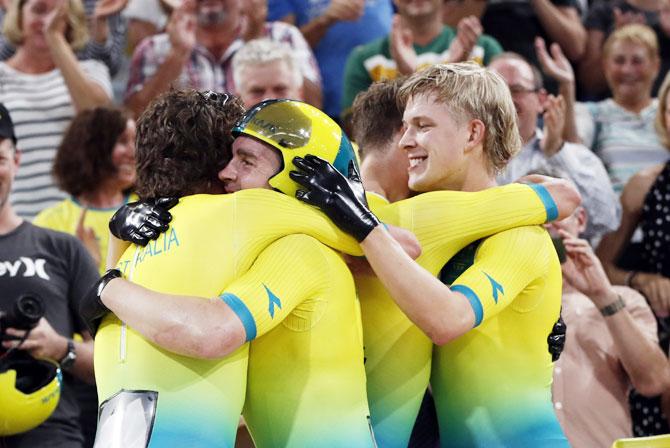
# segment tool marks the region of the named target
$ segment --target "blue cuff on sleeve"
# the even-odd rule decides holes
[[[247,342],[255,339],[257,332],[255,321],[252,314],[242,300],[234,294],[224,293],[220,297],[236,314],[240,319],[246,331],[246,340]]]
[[[527,185],[536,192],[543,204],[544,204],[547,216],[547,222],[554,221],[558,216],[558,210],[556,204],[546,188],[539,184],[531,184],[533,183]]]
[[[483,307],[480,300],[475,292],[470,288],[466,286],[462,285],[452,285],[450,289],[455,292],[463,294],[470,303],[475,315],[475,323],[473,328],[478,326],[482,322],[483,318]]]

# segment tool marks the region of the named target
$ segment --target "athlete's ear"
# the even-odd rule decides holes
[[[484,123],[480,120],[476,119],[472,119],[467,124],[469,132],[469,137],[466,146],[465,150],[467,151],[470,149],[478,147],[479,145],[483,145],[485,136],[486,128]]]

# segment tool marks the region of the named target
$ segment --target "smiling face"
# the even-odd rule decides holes
[[[616,101],[626,103],[635,101],[641,98],[646,98],[650,96],[653,83],[658,74],[659,66],[659,61],[657,57],[653,56],[645,45],[625,40],[618,40],[611,45],[603,63],[605,77]]]
[[[519,130],[521,136],[524,143],[529,141],[535,134],[538,115],[542,113],[542,103],[543,97],[546,93],[542,90],[536,87],[533,72],[531,68],[526,62],[519,59],[502,57],[493,61],[489,66],[490,69],[497,73],[504,79],[510,90],[513,103],[517,113]]]
[[[462,120],[455,120],[451,112],[447,106],[437,101],[437,97],[432,94],[424,94],[414,97],[410,97],[406,105],[403,117],[405,131],[399,143],[400,147],[405,151],[409,159],[409,189],[419,192],[424,192],[438,190],[461,190],[467,171],[467,158],[465,154],[465,148],[470,134],[467,123]]]
[[[226,167],[219,174],[219,179],[224,183],[226,192],[231,193],[241,190],[255,188],[273,189],[269,184],[269,179],[280,171],[282,164],[280,154],[268,145],[253,138],[242,135],[235,139],[232,146],[233,157]]]
[[[14,149],[14,145],[10,139],[2,139],[0,142],[0,213],[6,208],[10,206],[8,201],[13,181],[18,169],[19,159],[18,152]]]
[[[136,179],[135,145],[136,131],[135,121],[130,118],[127,122],[126,128],[117,140],[112,152],[112,163],[116,170],[116,180],[119,185],[119,189],[124,190],[132,186]]]

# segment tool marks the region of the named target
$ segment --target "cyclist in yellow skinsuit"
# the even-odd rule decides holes
[[[173,325],[172,332],[157,332],[146,338],[139,334],[130,319],[123,323],[115,314],[105,317],[97,334],[95,360],[99,393],[102,404],[97,443],[102,446],[112,442],[124,446],[132,442],[148,442],[149,446],[232,446],[245,395],[248,345],[243,343],[269,331],[281,321],[290,332],[301,331],[308,337],[327,341],[333,353],[329,360],[333,383],[341,383],[337,389],[338,405],[322,413],[339,411],[335,431],[326,444],[374,445],[368,423],[359,317],[351,275],[342,261],[334,252],[306,235],[283,236],[294,232],[315,235],[341,249],[356,252],[354,241],[335,230],[324,216],[289,197],[270,190],[254,189],[230,195],[197,194],[184,197],[173,210],[174,220],[169,230],[144,248],[132,246],[123,254],[118,264],[124,275],[143,285],[166,293],[211,296],[222,294],[222,303],[232,320],[225,344],[204,344],[183,352],[205,358],[215,354],[222,359],[198,359],[167,352],[152,343],[184,336]],[[139,132],[151,133],[152,126],[173,114],[175,108],[194,113],[206,128],[221,126],[241,111],[235,103],[217,104],[209,97],[203,100],[198,93],[172,92],[155,104],[144,116]],[[165,186],[152,172],[181,160],[165,160],[161,151],[152,152],[151,135],[141,135],[137,155],[141,166],[157,154],[163,159],[151,164],[151,173],[139,171],[138,192],[144,196],[168,187],[196,191],[203,182],[202,166],[181,167],[179,182],[174,178]],[[214,137],[211,145],[193,145],[210,165],[224,158],[224,139]],[[318,398],[310,381],[305,381],[306,395],[312,399]],[[287,257],[294,260],[295,249],[305,257],[286,264]],[[178,157],[193,163],[185,149]],[[267,336],[282,338],[282,332],[277,329]],[[289,444],[301,445],[302,441],[286,438]],[[319,331],[305,331],[312,325],[318,326]],[[290,415],[288,403],[284,402],[285,415]],[[337,339],[341,349],[334,348],[333,339]],[[168,117],[168,125],[178,128]],[[151,321],[151,316],[144,314],[144,320]],[[216,232],[204,230],[216,226]],[[216,332],[210,335],[216,343]]]
[[[321,320],[312,329],[310,320],[327,311],[326,301],[303,300],[290,314],[291,308],[280,314],[278,304],[282,300],[266,282],[261,281],[267,268],[254,265],[251,272],[258,267],[254,293],[246,294],[232,293],[227,287],[221,297],[228,307],[223,307],[220,300],[203,301],[197,298],[157,294],[116,279],[103,291],[102,299],[115,313],[146,337],[171,331],[180,335],[153,341],[170,350],[198,356],[204,356],[191,348],[210,344],[222,334],[211,331],[227,327],[225,310],[232,309],[244,325],[246,337],[258,334],[259,318],[273,325],[283,318],[283,323],[251,344],[247,398],[245,416],[258,446],[296,445],[325,446],[338,444],[342,434],[351,433],[350,425],[342,425],[344,412],[333,413],[333,419],[327,418],[326,403],[330,400],[340,406],[351,386],[333,387],[334,374],[339,371],[317,360],[329,356],[338,338],[319,338]],[[426,220],[415,224],[419,232],[424,227],[436,227],[430,220],[437,220],[453,237],[454,251],[480,235],[512,225],[546,221],[547,210],[537,193],[527,186],[516,185],[484,194],[440,193],[423,197],[411,206],[400,206],[389,212],[389,218],[404,224],[415,220],[414,210],[426,210]],[[309,135],[309,129],[292,127],[295,122],[304,123],[291,117],[307,106],[295,102],[276,102],[264,104],[249,112],[235,132],[244,137],[254,137],[236,141],[232,162],[220,173],[230,191],[249,186],[261,179],[260,187],[266,182],[282,191],[295,191],[296,186],[287,175],[286,161],[282,170],[274,175],[262,162],[272,157],[263,143],[279,149],[282,158],[290,158],[297,151],[280,146],[292,144],[290,138]],[[178,332],[174,319],[187,314],[204,337]],[[507,196],[516,198],[525,212],[491,209],[495,204]],[[292,257],[277,257],[284,261],[275,269],[295,269],[287,263],[299,255],[299,251]],[[351,326],[351,319],[333,314],[339,325]],[[427,255],[441,249],[442,241],[438,246],[425,245]],[[482,218],[462,220],[468,213],[481,213]],[[459,224],[464,222],[474,224],[476,220],[477,228],[460,228]],[[323,438],[329,428],[335,428],[330,437]],[[266,320],[271,308],[277,317]],[[296,355],[300,356],[303,363],[296,363]],[[255,295],[260,301],[249,299]],[[444,206],[445,197],[450,205]]]
[[[367,407],[360,327],[352,277],[340,257],[317,241],[302,234],[279,238],[292,219],[258,220],[256,216],[269,212],[288,217],[299,216],[301,221],[292,227],[301,232],[313,232],[321,224],[278,193],[264,190],[248,190],[235,195],[195,196],[184,198],[173,210],[174,219],[169,231],[143,249],[132,247],[118,262],[129,278],[141,285],[174,294],[193,294],[208,297],[220,295],[223,303],[238,317],[244,338],[232,342],[239,346],[268,332],[266,341],[275,341],[271,355],[284,360],[284,374],[296,378],[296,369],[291,367],[295,362],[307,371],[318,369],[331,371],[331,386],[339,382],[339,387],[318,393],[317,375],[300,381],[305,393],[295,405],[294,412],[310,400],[329,403],[328,394],[338,394],[340,407],[331,402],[319,415],[324,416],[336,411],[333,427],[347,426],[350,430],[331,435],[333,441],[362,445],[364,439],[372,444],[367,422]],[[157,432],[174,439],[174,432],[187,423],[187,428],[206,428],[210,431],[221,430],[222,425],[208,425],[225,417],[231,431],[235,429],[242,405],[246,375],[246,344],[223,362],[187,358],[155,349],[133,329],[128,329],[126,359],[103,358],[112,364],[101,366],[108,381],[99,386],[102,400],[132,382],[134,389],[159,389],[159,413],[174,411],[175,421],[169,421],[170,431]],[[262,396],[267,406],[287,385],[280,375],[268,383],[255,385],[252,369],[249,374],[250,388],[265,386],[268,390]],[[185,354],[202,356],[223,355],[216,343],[217,332],[205,335],[211,342]],[[322,356],[307,358],[303,350],[295,350],[296,340],[291,344],[281,343],[297,332],[302,342]],[[114,317],[110,329],[103,323],[96,340],[110,336],[107,331],[122,332],[120,322]],[[235,218],[217,221],[218,232],[214,235],[204,229],[213,222],[212,217],[230,216]],[[198,423],[204,417],[184,408],[183,403],[192,400],[208,418]],[[203,379],[193,382],[185,380],[193,370],[203,374]],[[284,401],[285,418],[292,415],[290,402]],[[153,431],[163,428],[158,418]],[[226,403],[231,407],[222,414],[221,407]],[[132,377],[123,375],[132,366]],[[166,406],[174,402],[180,405],[175,409]],[[177,332],[169,338],[188,336]],[[265,248],[256,260],[257,248]],[[263,350],[261,344],[253,347],[254,351]],[[189,385],[176,388],[175,382]],[[156,335],[156,342],[161,343],[161,335]],[[109,392],[102,388],[111,384]],[[192,438],[192,430],[184,435]],[[212,363],[221,367],[212,370]],[[252,264],[251,270],[240,276]],[[193,367],[202,365],[204,371]],[[207,322],[197,323],[206,327]]]
[[[431,420],[415,421],[429,381],[433,344],[427,336],[411,322],[395,303],[374,273],[360,269],[355,271],[355,280],[361,303],[368,384],[368,398],[372,423],[378,445],[388,447],[407,447],[413,427],[417,425],[423,439],[431,429],[423,426]],[[397,202],[409,196],[407,155],[397,146],[402,134],[402,112],[396,104],[400,82],[375,83],[365,92],[358,95],[352,109],[354,137],[360,146],[361,176],[368,192],[368,202],[371,210],[377,213],[389,202]],[[452,235],[456,237],[455,246],[447,246],[445,253],[437,253],[430,272],[435,271],[463,245],[458,242],[459,233],[454,234],[450,227],[431,229],[429,225],[421,225],[422,216],[444,206],[439,204],[417,207],[407,225],[419,229],[420,240],[450,244]],[[460,220],[466,219],[468,215],[448,217],[447,226],[452,220],[463,223],[452,226],[462,231],[474,228],[479,224]],[[492,211],[496,210],[508,203],[505,197],[500,196],[496,204],[479,204]],[[399,205],[419,203],[424,199],[414,198]],[[432,406],[432,400],[426,400],[426,406]],[[460,263],[460,256],[451,266]],[[446,196],[454,193],[440,192]],[[394,222],[384,218],[385,223]],[[539,339],[546,340],[546,334]],[[485,216],[480,213],[473,216]]]
[[[443,264],[453,253],[425,253],[414,262],[399,251],[359,194],[360,182],[356,176],[343,177],[321,159],[309,158],[293,160],[301,171],[291,175],[306,189],[298,192],[297,197],[324,210],[339,226],[359,240],[369,262],[399,307],[436,345],[432,379],[440,426],[440,440],[443,446],[568,446],[553,412],[550,394],[552,362],[545,343],[560,310],[560,267],[550,239],[543,229],[524,226],[490,237],[475,250],[474,260],[450,290],[435,278],[439,270],[438,257]],[[497,75],[470,64],[448,64],[433,67],[412,76],[400,89],[401,98],[407,101],[404,113],[405,131],[399,143],[410,157],[409,187],[416,191],[453,190],[486,192],[495,191],[495,174],[520,147],[513,104],[506,85]],[[415,231],[422,246],[442,237],[435,233]],[[557,215],[545,192],[538,190],[539,197],[546,203],[548,216]],[[511,203],[502,200],[499,205],[504,212]],[[520,250],[527,241],[532,245],[528,250]],[[391,222],[379,212],[382,222]]]
[[[475,313],[475,328],[450,343],[434,348],[431,382],[437,409],[441,435],[453,446],[494,446],[501,443],[517,446],[529,446],[539,442],[543,446],[566,446],[557,432],[550,391],[546,389],[552,380],[552,363],[546,348],[547,329],[552,327],[559,309],[562,284],[560,265],[549,235],[540,227],[522,227],[502,232],[477,243],[451,260],[442,273],[451,290],[462,294],[469,300]],[[478,385],[466,390],[462,384]],[[504,387],[499,386],[504,378]]]

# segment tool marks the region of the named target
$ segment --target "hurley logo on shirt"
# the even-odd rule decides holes
[[[32,259],[25,257],[20,257],[19,260],[13,261],[4,261],[0,262],[0,277],[3,276],[15,277],[19,275],[23,277],[34,277],[36,276],[46,280],[50,280],[50,278],[46,272],[45,269],[46,260],[42,258]]]

